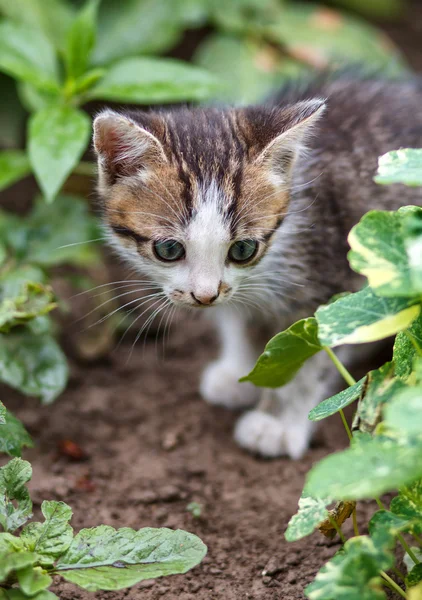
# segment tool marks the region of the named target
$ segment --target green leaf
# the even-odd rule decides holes
[[[41,285],[37,283],[27,282],[24,289],[21,294],[14,297],[3,297],[2,283],[0,278],[0,333],[8,333],[12,328],[26,323],[40,316],[47,314],[57,306],[54,300],[54,296],[51,288]]]
[[[14,589],[9,589],[4,593],[7,594],[4,598],[4,600],[24,600],[29,597],[20,590]],[[31,596],[31,600],[60,600],[57,596],[51,592],[46,590],[44,590],[33,596]],[[0,600],[3,600],[2,596],[0,594]]]
[[[221,89],[216,90],[215,95],[217,99],[236,104],[246,104],[260,101],[268,97],[271,92],[278,88],[284,83],[306,73],[307,69],[303,64],[284,55],[268,43],[250,38],[226,34],[216,33],[207,36],[194,55],[194,62],[216,76],[222,83]]]
[[[76,78],[84,74],[88,67],[91,52],[95,44],[97,14],[100,0],[87,0],[84,6],[76,17],[67,35],[67,47],[65,57],[67,72],[69,78]]]
[[[30,463],[19,458],[14,458],[0,469],[0,524],[5,531],[12,532],[25,523],[32,515],[32,503],[26,485],[32,476],[32,468]]]
[[[40,555],[40,560],[41,564],[51,564],[69,548],[73,538],[73,529],[68,523],[72,516],[72,510],[68,505],[62,502],[48,501],[44,501],[41,507],[42,513],[45,518],[45,523],[31,522],[22,531],[21,538],[24,544],[27,549]]]
[[[393,363],[389,362],[378,369],[369,372],[366,379],[362,395],[358,404],[355,420],[357,426],[359,426],[360,431],[372,433],[381,419],[381,412],[383,407],[390,402],[395,395],[405,389],[405,385],[402,380],[395,377],[395,369]]]
[[[17,571],[18,582],[23,593],[32,597],[52,584],[52,578],[39,567],[28,566]]]
[[[407,519],[410,523],[410,530],[418,534],[422,534],[422,480],[418,480],[413,483],[400,489],[398,495],[392,499],[390,506],[391,511],[400,518]]]
[[[385,600],[386,597],[382,589],[379,571],[390,567],[393,561],[392,556],[380,551],[368,536],[359,536],[348,540],[344,546],[344,550],[339,552],[319,571],[314,582],[305,589],[305,596],[311,600]]]
[[[400,517],[386,510],[380,510],[374,513],[374,514],[369,522],[369,531],[370,535],[373,540],[376,547],[382,549],[393,549],[395,544],[395,539],[398,533],[409,529],[408,520]]]
[[[247,376],[241,378],[240,381],[249,381],[258,386],[277,388],[289,382],[308,359],[320,351],[322,347],[318,339],[318,329],[316,320],[311,317],[298,321],[286,330],[278,334],[269,341],[253,369]]]
[[[70,173],[77,164],[88,144],[91,126],[89,117],[84,113],[69,106],[52,106],[35,113],[30,119],[29,126],[29,156],[36,178],[48,201],[52,201]]]
[[[33,447],[33,443],[32,439],[22,424],[13,414],[6,410],[5,411],[5,422],[1,424],[0,433],[0,451],[14,457],[20,457],[24,447]]]
[[[365,443],[355,445],[344,451],[335,453],[325,458],[313,467],[307,477],[307,490],[313,497],[330,497],[336,500],[356,500],[378,496],[388,491],[396,490],[411,483],[422,476],[422,444],[416,445],[403,446],[384,439],[375,438]]]
[[[44,404],[49,404],[63,391],[67,383],[68,371],[66,358],[56,341],[49,334],[37,335],[24,331],[13,331],[7,335],[0,334],[0,380],[14,388],[30,396],[39,397]]]
[[[0,191],[1,191],[9,186],[30,174],[31,170],[28,158],[24,151],[16,150],[0,151]]]
[[[286,540],[289,542],[298,540],[311,534],[328,515],[327,506],[332,502],[329,500],[324,500],[311,497],[304,491],[299,501],[299,510],[290,520],[285,535]]]
[[[0,425],[4,425],[6,422],[6,408],[2,402],[0,400]]]
[[[417,355],[422,355],[422,314],[420,314],[417,319],[415,319],[406,331],[400,332],[395,338],[393,357],[397,376],[406,379],[411,375],[413,367],[414,361]]]
[[[0,551],[0,583],[6,581],[9,574],[13,572],[35,564],[37,558],[36,554],[28,552],[16,552],[11,549],[9,552]]]
[[[422,436],[422,386],[415,387],[410,387],[399,392],[384,408],[384,418],[386,425],[399,432],[409,436]]]
[[[396,212],[382,211],[371,211],[365,215],[357,225],[353,227],[348,237],[349,243],[352,249],[347,255],[352,269],[368,278],[369,284],[377,295],[392,297],[403,296],[422,298],[422,261],[420,257],[422,253],[422,220],[422,208],[416,207],[403,207]],[[409,231],[409,221],[414,224],[416,218],[416,224],[421,221],[421,231]]]
[[[62,103],[61,92],[60,90],[53,91],[40,89],[27,82],[21,81],[17,83],[17,89],[20,101],[26,110],[31,113],[39,111],[52,105],[56,105]]]
[[[401,14],[404,4],[403,0],[371,0],[371,2],[367,2],[366,0],[335,0],[335,4],[350,11],[354,11],[372,19],[393,19]]]
[[[365,377],[358,381],[358,382],[335,395],[323,401],[310,411],[308,418],[312,421],[319,421],[336,413],[340,410],[346,407],[359,398],[365,381]]]
[[[103,525],[95,528],[81,530],[75,537],[65,555],[59,558],[56,564],[56,572],[66,579],[89,591],[122,589],[143,580],[178,573],[184,573],[198,564],[206,554],[206,547],[197,536],[180,530],[146,528],[136,531],[127,528],[117,529]]]
[[[383,298],[376,296],[371,289],[367,287],[356,293],[346,295],[331,303],[320,307],[315,314],[318,325],[318,334],[321,344],[332,347],[344,344],[352,344],[370,342],[386,338],[408,327],[419,314],[421,309],[421,305],[415,305],[415,300],[410,298]]]
[[[218,88],[218,82],[213,76],[202,69],[175,59],[151,58],[128,58],[114,64],[99,83],[87,92],[87,98],[121,102],[146,104],[159,103],[167,103],[183,101],[203,101],[213,96]]]
[[[412,570],[411,570],[406,578],[406,584],[408,587],[412,587],[416,585],[420,582],[422,581],[422,563],[413,566]]]
[[[386,153],[378,159],[378,171],[374,180],[379,184],[388,184],[401,183],[410,186],[422,186],[422,149],[415,149],[407,148]]]
[[[20,23],[5,20],[0,23],[0,69],[13,77],[31,83],[37,87],[52,91],[58,89],[58,68],[54,48],[42,32]]]

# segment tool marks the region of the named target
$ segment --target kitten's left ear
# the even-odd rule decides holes
[[[264,127],[261,132],[260,143],[261,147],[257,149],[259,153],[254,162],[268,169],[270,176],[276,184],[286,183],[295,160],[306,147],[306,142],[312,134],[316,124],[321,117],[326,107],[325,101],[320,99],[307,100],[282,109],[273,109],[266,117]]]

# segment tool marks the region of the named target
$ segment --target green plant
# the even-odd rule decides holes
[[[52,576],[57,575],[89,591],[106,590],[116,590],[131,586],[145,579],[186,572],[198,564],[206,554],[207,548],[197,536],[180,530],[144,528],[137,531],[128,528],[116,529],[105,525],[81,530],[75,535],[69,522],[72,516],[72,509],[63,502],[44,501],[41,506],[44,522],[28,522],[32,515],[32,503],[26,485],[32,474],[31,464],[17,457],[0,469],[0,525],[4,531],[0,536],[0,600],[17,600],[23,598],[33,598],[37,600],[52,600],[58,597],[48,590],[52,583]]]
[[[350,233],[348,239],[351,249],[348,256],[351,268],[368,278],[368,286],[356,293],[343,295],[317,310],[314,316],[298,322],[272,339],[250,374],[242,379],[262,386],[277,387],[286,384],[313,354],[326,351],[349,387],[321,403],[309,413],[309,420],[318,421],[339,412],[350,440],[350,448],[326,457],[308,472],[298,512],[290,521],[285,536],[288,541],[298,540],[312,533],[316,528],[329,537],[339,535],[343,544],[332,560],[325,565],[304,592],[310,600],[380,600],[386,597],[382,586],[390,587],[399,596],[413,600],[421,597],[422,579],[422,207],[401,208],[397,212],[373,211],[366,214]],[[337,358],[333,348],[346,343],[363,343],[382,339],[396,334],[392,362],[387,363],[357,382]],[[422,151],[409,149],[390,153],[380,158],[377,182],[381,184],[394,183],[421,184]],[[368,523],[369,535],[360,535],[356,515],[356,501],[373,498],[379,507]],[[394,550],[397,543],[402,545],[408,570],[406,575],[397,569]],[[352,428],[348,423],[342,410],[357,399],[358,403]],[[354,536],[347,540],[340,527],[348,516],[353,516]],[[387,508],[380,499],[381,494],[399,490]]]

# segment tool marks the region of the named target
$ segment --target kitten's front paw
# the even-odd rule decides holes
[[[247,382],[243,383],[239,383],[238,379],[248,372],[248,368],[239,368],[222,361],[215,361],[206,368],[203,374],[200,386],[200,392],[202,396],[208,403],[233,408],[249,407],[255,404],[259,398],[259,389]]]
[[[234,435],[235,439],[241,447],[265,457],[273,458],[286,455],[293,459],[298,459],[302,457],[306,451],[308,447],[312,432],[312,426],[307,423],[281,417],[277,417],[259,410],[254,410],[248,412],[239,419],[236,425]]]

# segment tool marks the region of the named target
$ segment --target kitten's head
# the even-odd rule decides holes
[[[292,168],[312,128],[324,109],[323,100],[309,100],[286,108],[258,107],[222,110],[214,109],[185,109],[169,112],[122,114],[107,110],[96,117],[94,125],[94,142],[99,164],[99,190],[102,198],[104,219],[115,246],[141,271],[149,276],[174,304],[201,307],[219,304],[235,296],[241,284],[266,254],[286,212],[288,204]]]

